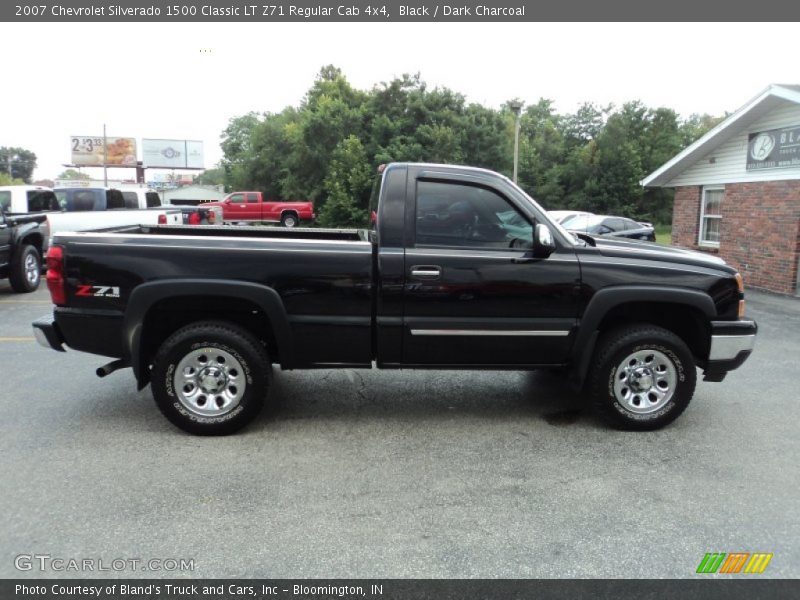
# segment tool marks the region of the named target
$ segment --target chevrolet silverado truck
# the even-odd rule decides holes
[[[7,277],[13,290],[20,293],[27,293],[35,291],[39,286],[41,277],[42,265],[41,257],[49,234],[47,227],[47,216],[43,214],[21,215],[11,215],[6,213],[4,205],[0,202],[0,278]]]
[[[228,434],[250,422],[263,406],[274,363],[284,369],[346,368],[495,369],[558,369],[588,393],[597,412],[615,427],[648,431],[668,424],[683,412],[694,394],[698,367],[707,381],[719,381],[745,361],[754,347],[757,324],[745,318],[742,278],[718,257],[647,243],[569,234],[509,178],[483,169],[439,165],[394,163],[383,169],[372,192],[376,217],[371,230],[355,230],[157,226],[55,235],[48,257],[47,283],[55,306],[53,314],[32,323],[39,343],[54,349],[70,348],[116,359],[96,371],[101,377],[121,367],[131,367],[140,390],[149,383],[157,405],[170,422],[194,434]]]
[[[223,213],[222,217],[225,222],[278,223],[282,226],[289,228],[296,227],[304,222],[313,222],[315,215],[313,203],[309,201],[292,201],[282,202],[265,199],[262,192],[249,191],[251,192],[234,192],[229,194],[220,202],[202,203],[202,207],[221,207]]]

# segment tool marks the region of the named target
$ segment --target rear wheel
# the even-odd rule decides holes
[[[673,333],[658,326],[642,324],[628,326],[611,331],[601,338],[590,374],[589,389],[595,410],[604,419],[615,427],[630,430],[652,430],[660,428],[674,421],[687,407],[693,395],[696,383],[696,372],[694,360],[689,349],[683,341]]]
[[[292,213],[284,213],[281,217],[281,225],[284,227],[295,227],[298,225],[299,221],[296,215]]]
[[[12,288],[15,292],[22,293],[29,293],[34,291],[39,287],[41,276],[41,258],[38,250],[34,246],[25,244],[19,249],[12,259],[12,263],[9,273],[9,280]]]
[[[223,435],[233,433],[251,422],[262,409],[269,384],[270,367],[265,350],[258,340],[241,327],[227,322],[205,321],[184,327],[168,338],[159,349],[153,363],[152,376],[152,389],[154,398],[160,410],[172,423],[188,432],[201,435]]]

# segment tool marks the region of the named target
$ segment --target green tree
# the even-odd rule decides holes
[[[36,166],[37,155],[31,151],[18,147],[0,147],[0,170],[4,171],[14,179],[20,179],[26,183],[30,183],[32,178],[33,171]]]
[[[352,135],[340,142],[333,151],[324,184],[327,199],[320,211],[319,221],[322,226],[349,226],[353,227],[364,226],[368,220],[368,205],[372,174],[363,145],[356,136]]]
[[[89,180],[92,178],[87,174],[83,173],[75,169],[70,168],[67,169],[57,176],[57,179],[76,180]]]
[[[225,170],[221,167],[215,167],[210,169],[207,169],[200,174],[194,179],[194,183],[201,185],[225,185]]]
[[[13,178],[6,172],[0,171],[0,186],[15,185],[23,185],[25,182],[22,180],[17,178]]]

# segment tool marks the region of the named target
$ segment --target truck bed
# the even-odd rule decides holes
[[[320,366],[333,363],[368,365],[372,359],[371,346],[373,248],[366,231],[232,226],[137,225],[100,230],[55,234],[53,244],[65,247],[67,309],[56,308],[56,316],[68,346],[112,357],[125,356],[124,342],[131,333],[124,330],[123,318],[162,293],[169,301],[155,303],[162,322],[175,321],[194,313],[216,318],[235,310],[253,311],[244,299],[253,295],[275,294],[292,340],[291,348],[277,358],[284,367]],[[243,301],[233,308],[219,299],[233,290],[242,291]],[[96,336],[82,336],[86,323],[91,323]],[[91,348],[78,346],[90,342]]]

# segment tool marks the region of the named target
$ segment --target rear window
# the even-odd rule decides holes
[[[146,192],[146,205],[148,208],[161,206],[161,201],[159,195],[155,192]]]
[[[70,192],[62,192],[65,196],[65,203],[64,207],[68,211],[91,211],[103,208],[97,205],[99,204],[99,196],[95,191],[89,190],[78,190]]]
[[[8,211],[10,207],[11,201],[11,191],[0,191],[0,205],[4,211]]]
[[[60,205],[53,191],[47,190],[33,190],[27,192],[28,206],[28,212],[56,211],[60,211]]]
[[[126,207],[125,200],[122,193],[118,190],[108,190],[106,193],[106,198],[107,204],[106,208],[110,210],[115,209],[122,209]]]

